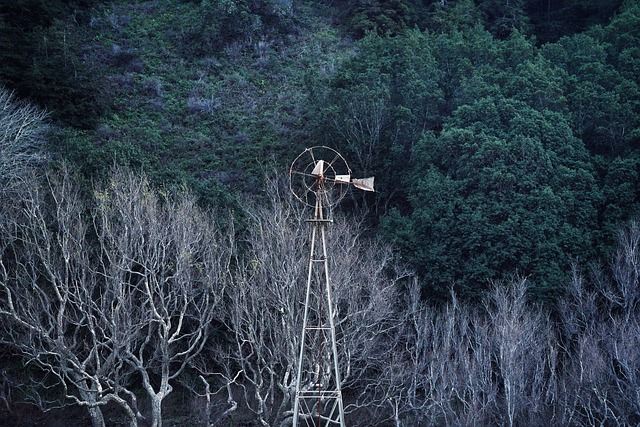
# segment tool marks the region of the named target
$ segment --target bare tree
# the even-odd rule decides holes
[[[626,426],[637,413],[637,396],[638,378],[637,373],[638,359],[637,340],[637,330],[626,328],[611,319],[600,321],[596,318],[592,327],[587,328],[575,337],[562,365],[558,370],[558,391],[555,402],[558,424],[576,426]]]
[[[640,298],[638,287],[640,283],[640,227],[636,222],[632,222],[621,231],[618,240],[618,246],[613,259],[611,273],[607,274],[600,271],[595,274],[595,285],[601,296],[600,304],[601,308],[598,313],[597,326],[588,338],[597,345],[592,351],[592,359],[597,359],[602,367],[592,387],[594,398],[594,411],[599,422],[615,425],[628,425],[631,420],[640,420],[640,352],[639,348],[640,316],[638,309]],[[596,360],[588,361],[593,365]]]
[[[613,265],[614,289],[604,293],[613,307],[617,307],[622,311],[617,317],[614,309],[611,318],[612,325],[606,332],[604,340],[611,363],[616,395],[622,410],[620,415],[622,419],[635,419],[640,421],[640,271],[640,224],[632,222],[620,233],[618,247]]]
[[[401,364],[389,368],[396,371],[395,395],[391,401],[396,425],[479,426],[500,424],[509,425],[547,425],[552,416],[550,387],[555,386],[554,379],[557,362],[556,345],[549,321],[540,310],[533,310],[526,301],[526,281],[521,280],[514,283],[497,286],[486,296],[482,307],[461,304],[453,293],[449,303],[439,309],[420,302],[417,282],[413,287],[403,328],[404,344],[393,359]]]
[[[633,222],[620,232],[618,246],[614,254],[610,270],[599,267],[593,268],[590,283],[576,268],[566,295],[561,302],[560,307],[564,361],[558,369],[557,379],[558,389],[556,408],[557,418],[562,424],[579,426],[632,425],[640,418],[640,355],[638,338],[640,333],[638,309],[638,280],[640,276],[640,228]]]
[[[113,318],[114,328],[112,332],[122,350],[123,361],[139,374],[144,388],[151,402],[151,426],[158,427],[162,426],[162,402],[173,390],[172,382],[183,373],[207,342],[230,271],[231,247],[230,242],[212,220],[211,213],[199,209],[193,197],[183,193],[175,197],[156,194],[145,179],[127,172],[114,173],[110,182],[98,195],[98,241],[106,257],[104,268],[109,287],[118,291],[118,301],[123,301],[123,309]]]
[[[594,347],[595,329],[597,322],[598,312],[597,297],[596,293],[587,289],[584,278],[574,265],[572,279],[567,286],[565,296],[559,301],[560,333],[559,345],[561,349],[562,364],[557,367],[554,404],[554,416],[557,423],[564,425],[573,425],[580,426],[585,424],[581,423],[582,413],[581,409],[589,407],[587,396],[591,387],[589,383],[599,375],[598,371],[602,368],[601,363],[595,363],[599,353],[598,349]]]
[[[4,343],[17,349],[28,363],[38,367],[46,377],[55,379],[49,385],[62,389],[64,401],[87,407],[94,426],[105,425],[100,406],[113,401],[124,410],[131,425],[136,425],[141,415],[137,407],[137,397],[131,388],[133,372],[140,378],[151,403],[151,425],[162,425],[161,402],[173,390],[172,383],[202,349],[209,336],[220,298],[229,276],[230,246],[208,213],[198,208],[190,195],[159,196],[144,178],[117,170],[105,187],[94,192],[94,210],[87,208],[66,174],[59,182],[51,178],[44,190],[34,185],[31,197],[24,202],[25,221],[3,226],[5,240],[0,266],[0,314],[3,318]],[[30,389],[37,390],[37,384],[31,384]]]
[[[303,225],[299,214],[281,205],[271,209],[255,209],[250,212],[251,231],[248,237],[249,253],[240,267],[233,285],[229,290],[229,312],[228,325],[233,335],[232,344],[233,348],[229,361],[242,371],[243,401],[262,425],[280,425],[291,414],[295,382],[295,366],[301,311],[297,305],[304,300],[303,289],[299,284],[299,279],[305,275],[305,266],[298,259],[305,239],[303,234],[296,234]]]
[[[448,425],[446,421],[451,414],[456,380],[451,375],[452,362],[448,356],[455,354],[458,339],[464,340],[464,333],[460,328],[467,327],[461,321],[461,307],[455,302],[443,310],[451,317],[446,318],[439,311],[419,302],[419,292],[416,283],[411,293],[412,298],[409,312],[406,321],[406,344],[399,349],[405,355],[399,355],[396,359],[404,360],[405,366],[397,377],[402,387],[400,395],[404,397],[403,401],[395,402],[395,425]]]
[[[510,426],[523,424],[534,425],[540,421],[544,425],[541,415],[545,410],[545,394],[548,389],[548,383],[552,376],[549,350],[555,347],[550,323],[540,308],[530,307],[527,301],[527,283],[525,279],[520,279],[509,285],[496,286],[485,301],[485,308],[491,322],[490,332],[493,342],[493,349],[496,362],[496,370],[502,391],[502,407],[505,414],[505,424]]]
[[[0,191],[4,192],[19,184],[27,170],[45,160],[43,145],[45,140],[44,135],[46,128],[45,121],[46,113],[30,104],[17,100],[10,91],[0,85]]]
[[[50,177],[43,188],[34,184],[30,189],[30,196],[23,201],[24,220],[6,224],[3,229],[6,244],[2,248],[0,263],[0,316],[2,316],[3,344],[13,347],[23,356],[26,364],[39,368],[43,374],[42,378],[27,386],[35,403],[45,409],[70,402],[87,407],[94,426],[104,426],[104,420],[100,407],[112,401],[120,405],[130,417],[131,425],[136,423],[134,414],[119,394],[115,379],[123,369],[118,353],[105,329],[109,323],[102,310],[116,302],[103,288],[102,276],[92,264],[97,256],[89,242],[90,226],[82,217],[88,212],[67,173],[60,180]],[[63,400],[56,403],[49,398],[50,393],[38,393],[39,385],[61,389]]]
[[[490,331],[490,322],[475,309],[460,303],[453,293],[448,304],[441,308],[431,307],[420,301],[418,281],[410,289],[410,299],[404,325],[404,345],[398,348],[398,356],[393,360],[403,360],[401,367],[390,367],[399,372],[395,375],[401,386],[396,385],[396,395],[393,401],[396,426],[413,425],[480,426],[490,424],[498,404],[498,385],[492,372],[493,348]]]
[[[605,283],[600,288],[603,292],[606,299],[610,304],[612,310],[622,310],[623,316],[623,321],[627,323],[639,320],[638,309],[640,302],[640,225],[636,221],[632,222],[619,233],[618,244],[613,263],[613,278]]]

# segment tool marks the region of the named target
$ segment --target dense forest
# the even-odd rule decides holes
[[[0,422],[12,425],[119,425],[290,426],[308,246],[308,213],[290,197],[287,180],[290,162],[308,146],[323,145],[338,149],[358,176],[376,176],[376,193],[349,193],[332,215],[334,222],[328,229],[334,292],[343,389],[348,426],[637,426],[640,421],[640,84],[640,3],[636,0],[167,0],[0,0],[0,382]]]

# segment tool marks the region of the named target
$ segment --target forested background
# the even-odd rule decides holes
[[[350,194],[335,213],[334,250],[346,255],[332,261],[349,425],[637,425],[640,421],[640,228],[640,3],[635,0],[146,0],[0,0],[0,359],[2,363],[1,417],[13,425],[61,425],[61,407],[83,425],[286,425],[290,423],[301,293],[307,247],[305,214],[289,199],[286,178],[290,162],[306,147],[326,144],[347,158],[355,176],[376,176],[376,194]]]

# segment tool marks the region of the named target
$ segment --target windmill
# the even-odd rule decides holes
[[[332,221],[324,215],[343,198],[350,186],[366,191],[373,191],[374,178],[355,179],[351,177],[351,171],[346,161],[337,151],[325,146],[316,146],[305,149],[293,162],[290,169],[290,187],[293,194],[299,201],[314,209],[314,217],[307,221],[312,224],[311,241],[302,331],[297,367],[296,390],[293,412],[293,427],[345,426],[333,308],[325,232],[325,225]]]

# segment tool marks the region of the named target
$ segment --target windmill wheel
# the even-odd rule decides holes
[[[316,146],[305,149],[293,162],[290,168],[290,187],[293,194],[298,200],[309,206],[314,207],[318,198],[322,199],[323,205],[329,207],[338,203],[344,196],[346,188],[350,181],[351,172],[345,159],[335,150],[325,146]]]

